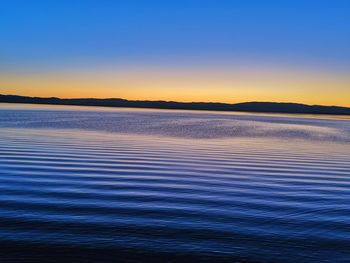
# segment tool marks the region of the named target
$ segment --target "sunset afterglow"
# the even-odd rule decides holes
[[[9,1],[0,12],[3,40],[0,44],[2,55],[0,63],[0,94],[9,94],[33,96],[72,98],[85,97],[108,98],[112,97],[136,100],[159,100],[225,102],[231,103],[253,101],[294,102],[312,104],[350,106],[350,47],[349,17],[346,9],[347,1],[328,2],[320,1],[294,1],[287,4],[256,1],[239,2],[235,1],[192,1],[138,1],[98,5],[93,1],[63,1],[58,4],[35,1],[30,3],[20,0],[21,6]]]

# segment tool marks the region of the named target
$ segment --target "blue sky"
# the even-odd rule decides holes
[[[26,65],[44,65],[51,62],[63,63],[80,59],[84,61],[104,60],[116,63],[131,60],[140,63],[146,62],[186,60],[194,59],[207,60],[256,60],[286,63],[322,64],[341,68],[350,66],[350,1],[337,0],[269,1],[182,0],[154,1],[156,0],[104,1],[79,0],[41,1],[5,1],[1,2],[0,17],[0,27],[2,38],[0,44],[2,67],[7,64]]]
[[[203,66],[219,70],[234,71],[237,64],[263,71],[265,68],[289,71],[315,72],[319,75],[326,73],[333,74],[350,75],[350,1],[344,0],[230,0],[126,0],[122,1],[62,0],[57,1],[49,0],[2,0],[0,8],[0,68],[2,75],[10,73],[23,80],[23,72],[35,72],[44,74],[48,71],[57,73],[63,68],[72,68],[80,72],[89,67],[121,68],[134,66],[145,68],[154,67],[172,69],[190,68],[197,71]],[[6,84],[7,92],[16,93],[20,84],[8,82],[0,84],[0,90]],[[344,91],[344,80],[342,81],[340,93]],[[233,93],[237,83],[232,83]],[[288,83],[289,89],[294,85]]]

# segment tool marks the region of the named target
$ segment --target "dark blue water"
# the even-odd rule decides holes
[[[350,119],[312,116],[235,114],[203,112],[59,107],[39,106],[41,107],[1,104],[0,112],[0,262],[182,262],[350,262]]]

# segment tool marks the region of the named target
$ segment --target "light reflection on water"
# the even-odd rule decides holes
[[[43,106],[33,108],[4,105],[0,111],[0,242],[6,249],[0,252],[0,259],[22,258],[24,263],[41,255],[36,251],[46,251],[58,259],[67,260],[70,254],[75,254],[74,262],[87,262],[103,255],[106,262],[115,262],[115,256],[136,260],[159,259],[178,261],[188,260],[199,261],[207,260],[269,262],[347,262],[350,256],[350,155],[349,121],[342,119],[273,115],[235,114],[202,112],[114,109],[59,107],[54,108]],[[82,254],[90,256],[82,260]]]

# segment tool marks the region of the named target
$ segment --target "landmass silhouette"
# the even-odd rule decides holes
[[[186,102],[164,101],[133,100],[129,100],[117,98],[108,98],[104,99],[88,98],[65,99],[53,97],[43,98],[45,97],[35,97],[12,95],[4,95],[0,94],[0,102],[5,103],[17,103],[40,104],[63,105],[93,106],[114,107],[147,108],[168,109],[191,110],[229,111],[250,112],[283,113],[321,114],[350,115],[350,108],[348,107],[310,105],[295,103],[263,102],[249,102],[232,104],[211,102]]]

